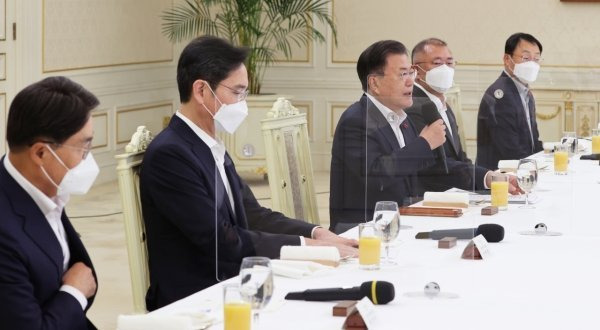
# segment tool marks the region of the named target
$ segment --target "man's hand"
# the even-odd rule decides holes
[[[446,128],[444,124],[442,119],[438,119],[438,120],[429,125],[424,127],[420,134],[420,136],[424,138],[429,144],[431,149],[432,150],[442,145],[446,140],[446,134],[445,130]]]
[[[87,298],[89,298],[95,294],[97,285],[91,269],[81,262],[76,262],[72,267],[67,270],[63,276],[63,284],[72,286],[80,291]]]
[[[317,240],[323,241],[350,246],[351,247],[358,247],[358,241],[354,239],[349,239],[341,237],[326,229],[319,227],[314,230],[313,234],[313,238]]]
[[[517,178],[516,176],[511,174],[507,174],[509,179],[509,193],[513,195],[519,195],[525,193],[524,191],[519,188]]]

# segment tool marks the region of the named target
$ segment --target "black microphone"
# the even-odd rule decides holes
[[[394,299],[395,293],[394,287],[392,283],[384,281],[369,281],[363,283],[359,286],[350,288],[335,288],[311,289],[299,292],[290,292],[285,297],[286,300],[324,301],[351,300],[359,300],[366,296],[375,304],[386,304]]]
[[[431,125],[434,122],[442,118],[435,104],[430,101],[426,101],[422,106],[421,110],[424,120],[427,125]],[[442,143],[436,150],[441,161],[443,165],[444,171],[447,175],[449,173],[444,146]]]
[[[488,242],[500,242],[504,237],[504,229],[501,225],[495,224],[483,224],[476,228],[453,229],[441,230],[436,230],[429,232],[420,232],[414,237],[417,239],[431,239],[438,240],[447,237],[455,237],[458,239],[471,239],[480,234],[484,236]]]

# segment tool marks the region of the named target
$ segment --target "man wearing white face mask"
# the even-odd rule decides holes
[[[222,280],[238,275],[243,257],[256,255],[277,258],[283,245],[335,245],[343,256],[357,254],[356,241],[342,238],[323,228],[298,220],[288,218],[281,214],[260,206],[249,188],[239,176],[223,144],[216,135],[217,129],[232,134],[243,121],[248,111],[245,100],[247,95],[248,77],[244,62],[248,51],[233,46],[223,39],[205,36],[191,41],[182,52],[177,66],[177,78],[181,107],[172,118],[168,127],[153,140],[145,154],[140,176],[140,189],[144,219],[146,227],[150,272],[150,287],[146,296],[147,308],[151,311],[208,287]]]
[[[542,150],[542,143],[539,139],[539,134],[535,113],[535,101],[530,89],[530,84],[536,81],[540,66],[542,47],[541,43],[532,35],[524,33],[515,33],[508,38],[505,45],[504,64],[504,71],[500,76],[486,91],[481,102],[478,115],[477,154],[477,164],[492,169],[497,168],[498,160],[509,159],[520,159]]]
[[[11,105],[7,121],[7,140],[10,150],[0,161],[0,293],[0,318],[3,329],[96,329],[85,314],[91,305],[96,293],[97,281],[91,261],[86,250],[65,213],[64,208],[71,194],[86,194],[98,174],[98,168],[90,151],[93,132],[91,112],[99,103],[95,96],[78,84],[64,77],[50,77],[29,86],[16,95]]]
[[[428,38],[420,42],[413,48],[411,56],[413,65],[417,71],[417,76],[413,89],[413,106],[404,110],[413,121],[418,131],[427,126],[422,113],[422,108],[429,103],[433,103],[440,114],[446,126],[446,141],[443,146],[445,151],[446,161],[449,171],[447,175],[439,166],[430,168],[419,172],[419,178],[424,188],[428,191],[444,191],[453,187],[469,190],[481,190],[488,189],[491,185],[491,171],[481,166],[474,166],[462,148],[456,118],[451,108],[446,101],[445,92],[449,90],[453,84],[454,70],[456,62],[446,42],[437,38]],[[510,192],[517,192],[516,183],[510,187]]]

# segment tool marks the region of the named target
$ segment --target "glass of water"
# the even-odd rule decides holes
[[[568,147],[568,151],[569,157],[571,157],[576,154],[577,154],[578,150],[578,140],[576,132],[566,131],[565,131],[561,140],[561,144],[566,144]]]
[[[273,280],[273,275],[271,267],[270,259],[265,257],[245,257],[242,261],[240,269],[240,286],[242,295],[244,296],[246,300],[251,302],[253,317],[253,329],[257,329],[259,324],[259,314],[261,309],[268,304],[273,294],[274,287]]]
[[[377,233],[385,247],[385,253],[384,264],[395,265],[396,263],[390,259],[389,254],[390,243],[396,239],[399,233],[400,227],[400,216],[397,203],[393,201],[380,201],[376,203],[374,214],[374,225]]]
[[[519,208],[535,208],[534,206],[530,205],[528,197],[530,192],[534,189],[537,182],[538,175],[537,162],[533,159],[520,159],[517,169],[517,181],[520,188],[526,193],[525,198],[525,205]]]

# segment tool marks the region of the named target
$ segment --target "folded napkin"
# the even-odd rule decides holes
[[[273,273],[276,275],[297,279],[327,272],[333,269],[333,267],[328,266],[318,263],[310,261],[292,260],[271,260],[271,265]]]
[[[543,142],[543,148],[544,152],[548,153],[553,152],[556,145],[560,145],[562,143],[558,142]]]
[[[176,329],[191,330],[196,329],[193,324],[191,317],[179,315],[162,315],[141,314],[137,315],[118,315],[117,330],[161,330]]]
[[[340,260],[340,255],[337,248],[329,246],[283,246],[280,251],[280,260],[300,260],[317,262],[324,265],[338,267]]]
[[[469,198],[468,193],[464,192],[425,192],[422,206],[445,207],[451,207],[468,208],[469,204]]]
[[[500,171],[509,172],[515,172],[518,167],[519,161],[520,160],[499,160],[498,163],[498,168]]]

